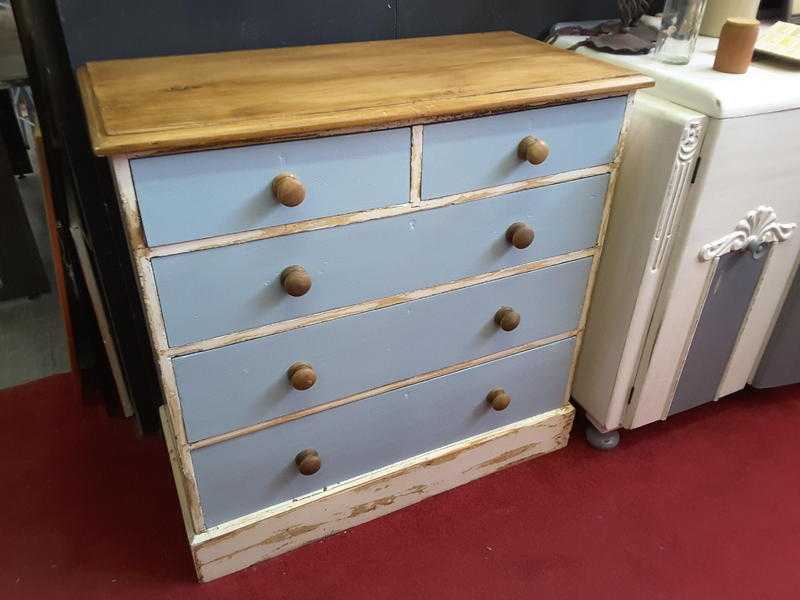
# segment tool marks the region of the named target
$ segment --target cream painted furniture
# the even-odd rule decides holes
[[[198,577],[205,582],[566,444],[574,412],[567,399],[604,234],[628,105],[635,90],[652,84],[646,77],[544,45],[511,32],[87,64],[78,74],[95,151],[110,159],[164,390],[163,423]]]
[[[596,53],[582,48],[578,52],[652,75],[657,85],[638,97],[632,110],[631,131],[609,226],[609,241],[601,266],[572,394],[598,429],[588,429],[589,439],[602,448],[617,444],[616,429],[637,427],[740,390],[752,380],[789,287],[800,249],[800,236],[794,234],[800,215],[800,137],[790,132],[800,132],[800,71],[775,61],[755,61],[746,75],[729,75],[712,70],[717,39],[700,37],[694,59],[686,66],[665,65],[648,56],[621,56]],[[578,39],[564,37],[557,44],[570,47]]]

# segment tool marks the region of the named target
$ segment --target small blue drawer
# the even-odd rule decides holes
[[[171,347],[273,323],[502,269],[595,246],[609,177],[603,175],[478,201],[365,222],[207,250],[154,258],[152,262],[169,343]],[[311,291],[300,297],[289,296],[280,285],[280,273],[289,265],[302,265],[312,278]],[[506,229],[515,222],[526,222],[537,233],[532,245],[520,251],[505,241]]]
[[[211,527],[232,519],[475,435],[507,425],[562,406],[575,339],[566,340],[356,402],[193,451],[192,458],[206,524]],[[310,476],[299,475],[293,462],[295,455],[306,448],[317,449],[323,462],[320,471]],[[502,412],[493,411],[486,401],[487,392],[501,386],[511,397],[511,404]]]
[[[572,330],[578,325],[591,259],[587,258],[414,301],[174,359],[173,363],[189,441],[195,441],[407,378]],[[286,370],[296,362],[310,362],[317,376],[316,383],[309,390],[297,391],[289,383]],[[520,324],[513,331],[502,331],[492,319],[500,306],[510,306],[522,316]]]
[[[626,96],[431,125],[424,127],[422,183],[422,198],[429,199],[608,163],[613,159],[626,106]],[[550,155],[544,162],[535,166],[519,158],[517,152],[518,143],[529,134],[543,140],[549,145]]]
[[[153,246],[226,234],[334,215],[405,203],[409,201],[410,177],[410,129],[399,129],[273,144],[134,159],[130,164],[147,244]],[[271,185],[273,178],[284,172],[293,173],[306,187],[306,199],[300,204],[291,208],[280,204],[273,195]]]

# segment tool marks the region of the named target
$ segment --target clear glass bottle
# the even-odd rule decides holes
[[[706,5],[707,0],[666,0],[663,11],[661,25],[655,48],[655,57],[662,62],[674,64],[687,64],[694,52],[696,42]]]

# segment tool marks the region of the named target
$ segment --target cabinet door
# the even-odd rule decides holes
[[[798,269],[775,326],[772,334],[752,383],[755,388],[767,388],[800,383],[800,354],[798,348],[800,337],[800,269]]]
[[[790,161],[776,157],[796,156],[800,150],[800,138],[781,133],[797,126],[800,110],[732,119],[710,119],[703,145],[703,158],[688,196],[673,250],[670,254],[669,268],[648,333],[646,348],[642,355],[625,417],[625,426],[636,427],[665,417],[677,389],[713,277],[712,260],[731,252],[739,252],[755,238],[772,245],[764,262],[758,285],[742,321],[716,393],[719,398],[743,388],[754,371],[786,289],[797,255],[795,225],[800,222],[800,204],[796,200],[800,174]],[[746,169],[741,169],[745,154],[751,158]]]
[[[668,414],[674,414],[714,400],[744,320],[760,278],[766,259],[756,258],[749,252],[732,252],[720,257],[705,301]]]

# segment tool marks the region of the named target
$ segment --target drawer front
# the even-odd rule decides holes
[[[256,146],[135,159],[130,164],[147,242],[152,246],[238,232],[332,215],[358,211],[408,202],[410,182],[410,130],[406,128],[376,132]],[[280,204],[273,195],[271,184],[274,177],[285,172],[293,173],[306,188],[305,200],[297,206],[289,207]]]
[[[572,330],[578,325],[591,258],[568,263],[394,306],[175,359],[173,363],[189,440],[195,441],[376,387]],[[288,381],[287,368],[297,362],[310,362],[318,378],[312,388],[302,391],[294,390]],[[523,318],[513,331],[503,331],[493,320],[496,311],[504,305],[513,307]]]
[[[574,339],[570,339],[323,412],[191,452],[206,524],[212,526],[419,454],[560,407],[563,403]],[[322,468],[315,475],[303,476],[297,472],[293,462],[295,455],[305,448],[315,448],[321,456]],[[486,402],[487,392],[501,386],[513,399],[503,412],[494,411]]]
[[[595,246],[609,176],[603,175],[572,182],[525,191],[489,199],[356,224],[313,231],[208,250],[155,258],[152,262],[169,343],[174,346],[442,283]],[[300,297],[289,296],[280,285],[280,272],[289,265],[302,265],[312,277],[311,291]],[[516,249],[505,240],[507,226],[519,221],[528,223],[537,233],[533,244],[524,250]]]
[[[626,106],[626,96],[573,104],[550,107],[426,126],[424,130],[422,182],[422,198],[429,199],[608,163],[613,159]],[[517,148],[520,141],[530,134],[545,141],[549,147],[549,156],[543,163],[534,166],[518,157]]]

